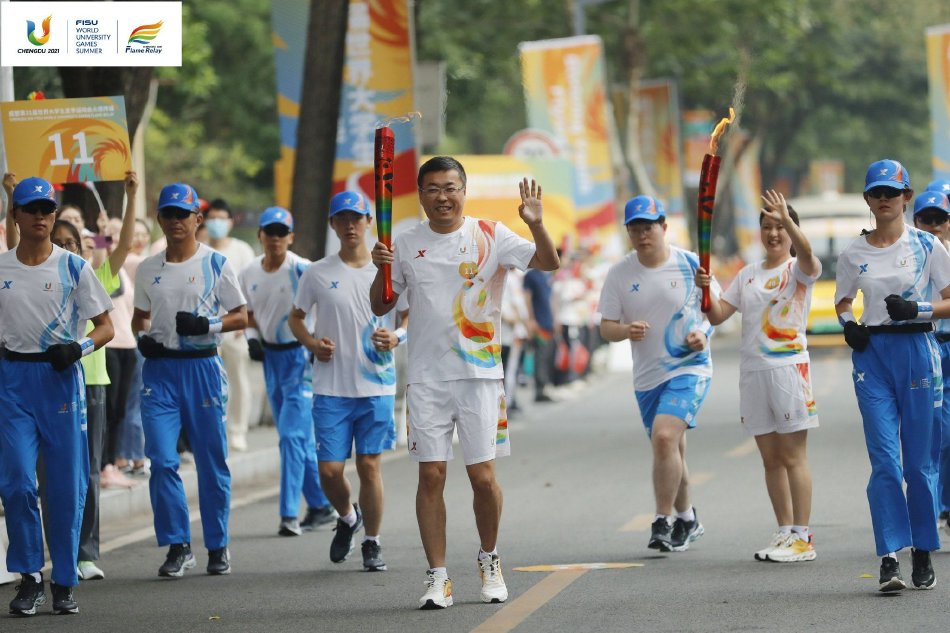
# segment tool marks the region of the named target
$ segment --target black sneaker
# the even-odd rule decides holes
[[[165,562],[159,569],[159,576],[166,577],[182,577],[185,570],[191,569],[196,566],[196,561],[188,543],[182,544],[172,544],[169,548]]]
[[[939,513],[938,517],[938,521],[939,523],[943,523],[949,521],[950,521],[950,511],[944,510]]]
[[[664,552],[668,552],[672,551],[672,527],[665,518],[661,517],[655,520],[651,527],[651,537],[647,547],[652,549],[656,549]]]
[[[21,574],[21,583],[16,587],[17,593],[15,597],[9,605],[10,613],[15,615],[28,616],[35,615],[37,607],[45,604],[47,600],[45,593],[42,578],[38,583],[31,575],[25,574]]]
[[[931,561],[930,552],[914,549],[911,550],[913,568],[912,569],[912,582],[915,588],[924,590],[928,590],[934,588],[936,583],[934,570]]]
[[[694,516],[694,520],[688,522],[678,517],[674,522],[671,537],[671,547],[672,551],[686,551],[689,547],[690,543],[701,537],[704,533],[704,527],[699,521],[697,516]],[[695,507],[693,511],[695,515]]]
[[[73,595],[73,587],[62,586],[52,582],[50,584],[53,601],[53,613],[62,615],[79,613],[79,607]]]
[[[302,529],[296,517],[282,517],[279,527],[278,535],[283,536],[298,536],[302,534]]]
[[[362,544],[362,553],[364,570],[369,571],[387,571],[387,566],[381,555],[381,546],[375,540],[364,540]]]
[[[880,569],[879,590],[882,592],[892,592],[901,591],[907,587],[901,575],[898,561],[894,558],[888,557],[883,557]]]
[[[301,529],[308,532],[313,531],[320,526],[332,523],[338,518],[338,514],[334,508],[330,505],[320,507],[316,508],[308,507],[304,520],[299,523]]]
[[[231,573],[231,567],[229,557],[229,552],[227,547],[217,549],[208,551],[208,562],[206,570],[209,575],[226,575]]]
[[[353,507],[356,514],[356,523],[351,527],[341,518],[337,518],[337,523],[334,529],[336,533],[331,543],[330,554],[330,560],[335,563],[343,562],[354,548],[354,535],[363,526],[362,514],[358,507],[354,502]]]

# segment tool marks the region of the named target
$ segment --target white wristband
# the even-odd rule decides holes
[[[850,310],[840,314],[838,317],[839,322],[842,326],[846,323],[850,321],[858,322],[855,317]]]
[[[244,335],[247,340],[256,339],[260,339],[260,334],[256,328],[249,327],[244,330]]]
[[[212,317],[208,319],[209,321],[209,333],[220,333],[223,328],[223,323],[221,317]]]
[[[84,337],[84,338],[77,341],[79,344],[82,351],[82,355],[83,357],[87,356],[95,351],[95,345],[92,339],[88,337]]]
[[[931,303],[927,302],[918,302],[917,306],[918,308],[918,312],[917,319],[931,320],[933,317],[933,308]]]
[[[397,338],[399,344],[403,344],[407,339],[407,332],[405,328],[397,328],[394,332]]]

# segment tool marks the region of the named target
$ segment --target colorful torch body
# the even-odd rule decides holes
[[[718,155],[706,154],[703,159],[698,196],[698,227],[699,245],[698,252],[700,265],[708,274],[710,271],[711,230],[718,176],[721,161]],[[702,289],[701,309],[705,313],[711,309],[711,301],[710,290],[708,286]]]
[[[392,247],[392,206],[394,175],[395,145],[394,133],[390,127],[379,127],[375,132],[374,170],[376,217],[379,241],[388,247]],[[391,303],[394,298],[391,275],[391,265],[382,266],[384,284],[383,289],[383,303]]]

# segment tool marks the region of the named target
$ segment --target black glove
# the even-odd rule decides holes
[[[66,369],[82,357],[82,349],[78,342],[74,342],[63,344],[54,344],[47,348],[46,353],[49,357],[49,361],[52,367],[57,371],[62,371]]]
[[[209,321],[207,317],[199,316],[187,312],[181,311],[176,313],[176,331],[179,336],[191,336],[208,334],[209,330]]]
[[[248,343],[249,355],[252,360],[262,362],[264,359],[264,350],[261,341],[255,337],[247,340]]]
[[[165,350],[164,346],[149,335],[144,335],[139,338],[137,344],[139,350],[143,357],[148,358],[156,358]]]
[[[891,294],[884,299],[888,314],[891,319],[897,321],[903,321],[915,319],[918,315],[918,303],[914,301],[908,301],[895,294]]]
[[[863,352],[867,346],[870,340],[870,333],[866,325],[857,323],[853,321],[849,321],[844,324],[844,336],[847,344],[854,350],[859,352]]]

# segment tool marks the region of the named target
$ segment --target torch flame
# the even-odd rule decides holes
[[[714,155],[717,153],[719,140],[726,130],[726,127],[735,120],[735,111],[731,106],[729,109],[729,118],[722,118],[717,125],[716,125],[711,137],[709,147],[709,154]]]
[[[422,115],[420,112],[414,111],[401,116],[392,117],[388,119],[381,121],[376,124],[376,129],[389,126],[394,123],[410,123],[417,119],[421,119]]]

